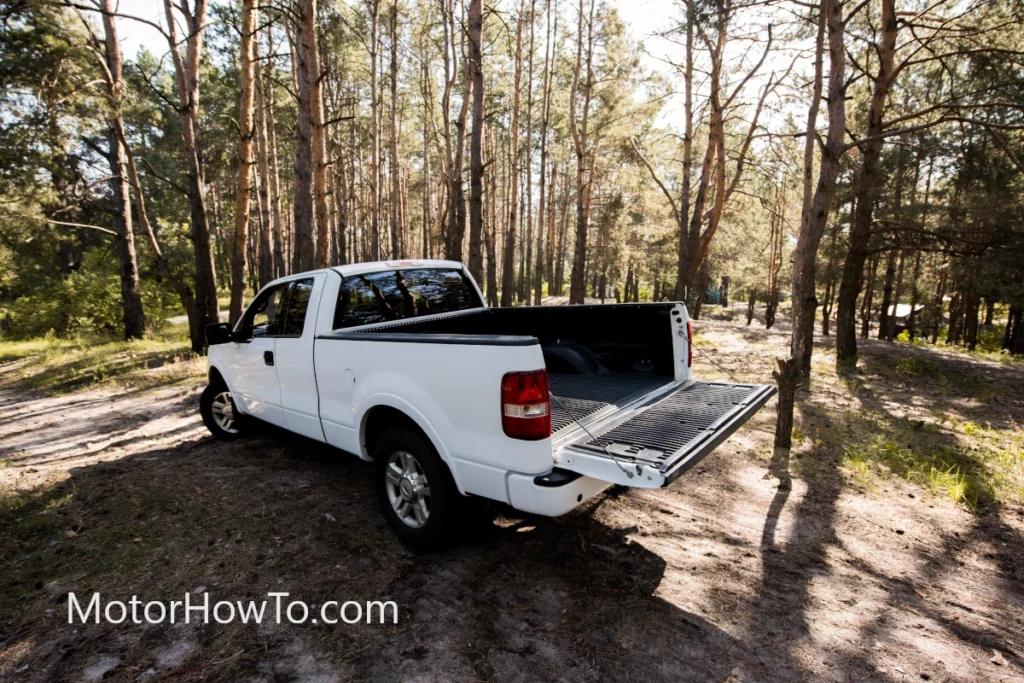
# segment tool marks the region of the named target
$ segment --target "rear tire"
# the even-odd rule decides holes
[[[225,441],[233,441],[244,436],[245,428],[244,416],[239,413],[232,397],[230,390],[221,382],[215,382],[208,385],[204,390],[200,399],[200,411],[204,424],[215,438]]]
[[[397,536],[405,544],[418,550],[431,551],[443,549],[451,544],[458,500],[461,497],[450,474],[433,447],[424,437],[406,428],[397,427],[388,430],[381,435],[374,449],[374,485],[382,513]]]

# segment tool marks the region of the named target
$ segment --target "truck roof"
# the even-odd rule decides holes
[[[379,261],[349,264],[331,267],[331,269],[337,272],[344,277],[382,271],[403,269],[422,268],[449,268],[463,270],[463,264],[457,261],[433,259],[397,259],[395,260]]]

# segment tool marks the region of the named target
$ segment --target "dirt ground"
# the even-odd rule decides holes
[[[1024,681],[1024,511],[1017,501],[971,510],[902,477],[858,479],[842,465],[843,446],[883,432],[908,441],[901,424],[919,425],[930,439],[954,439],[937,417],[948,412],[998,431],[1024,423],[1024,368],[923,348],[864,342],[861,374],[851,381],[834,375],[828,339],[817,348],[813,392],[800,399],[800,437],[788,463],[771,458],[774,401],[716,452],[669,489],[611,492],[562,519],[524,518],[509,510],[493,527],[442,554],[417,555],[397,543],[376,508],[367,465],[348,455],[278,431],[226,445],[210,438],[197,417],[199,380],[143,391],[83,390],[59,397],[0,392],[0,681],[113,680],[326,682],[356,680],[463,681]],[[226,600],[262,599],[269,591],[285,591],[304,602],[393,600],[400,606],[399,625],[68,625],[67,592],[86,597],[97,590],[107,599],[179,600],[188,591]],[[701,321],[695,368],[704,377],[766,382],[787,341],[787,330]],[[900,358],[914,358],[945,373],[937,380],[891,374]]]

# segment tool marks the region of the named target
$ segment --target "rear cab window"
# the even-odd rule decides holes
[[[478,308],[484,306],[477,292],[461,270],[449,268],[422,268],[383,271],[344,278],[335,310],[333,329],[339,329]]]

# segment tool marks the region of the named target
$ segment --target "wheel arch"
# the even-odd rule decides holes
[[[227,382],[220,370],[215,366],[211,366],[208,371],[208,383],[213,384],[219,382],[227,386]]]
[[[439,436],[422,416],[411,406],[395,405],[396,402],[380,401],[367,408],[361,417],[359,430],[360,456],[367,460],[371,460],[376,443],[384,432],[393,427],[405,427],[422,438],[435,449],[443,466],[447,469],[460,493],[464,493],[449,459],[448,452]]]

